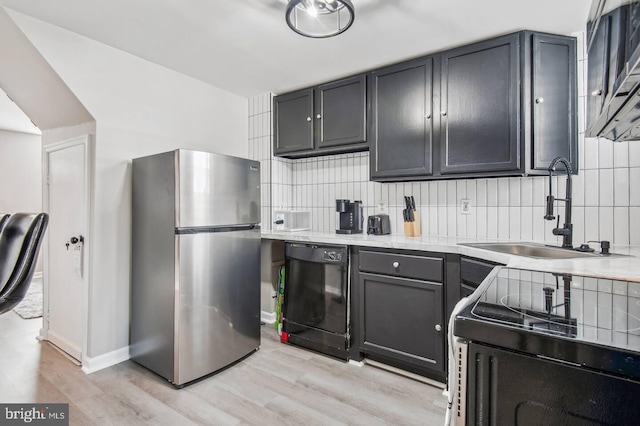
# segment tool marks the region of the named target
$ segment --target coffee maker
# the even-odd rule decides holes
[[[362,201],[355,201],[352,203],[347,199],[336,199],[336,210],[337,214],[336,227],[337,225],[336,234],[355,234],[363,232],[363,224],[364,220],[363,215]]]

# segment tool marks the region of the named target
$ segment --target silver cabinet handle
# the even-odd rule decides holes
[[[399,262],[395,261],[397,262],[393,262],[392,266],[397,269],[399,266]]]
[[[424,116],[428,119],[432,118],[431,117],[431,114],[429,113]]]
[[[446,116],[447,115],[447,111],[442,111],[441,114],[442,116]]]
[[[442,330],[442,326],[440,324],[436,324],[435,326],[435,330],[439,332]]]
[[[311,121],[311,117],[307,117],[306,121],[308,122]]]
[[[544,102],[544,99],[541,97],[538,98],[536,98],[535,101],[538,105],[539,104]]]
[[[317,114],[316,118],[319,119],[321,119],[321,115],[319,114]]]
[[[599,89],[592,91],[591,94],[593,96],[601,96],[602,94],[602,90],[597,90]]]

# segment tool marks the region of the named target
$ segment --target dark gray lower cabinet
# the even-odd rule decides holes
[[[466,424],[475,425],[626,425],[637,424],[640,417],[640,406],[637,402],[637,397],[640,393],[640,383],[630,380],[558,362],[512,352],[478,344],[470,343],[468,350],[468,391],[466,411]]]
[[[359,352],[368,358],[439,380],[444,381],[445,373],[445,348],[444,287],[443,282],[407,277],[414,276],[420,269],[425,277],[443,279],[444,258],[435,256],[393,253],[361,250],[359,254],[359,272],[355,296],[359,301],[357,325],[358,346]]]

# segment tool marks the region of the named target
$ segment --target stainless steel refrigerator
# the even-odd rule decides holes
[[[260,171],[258,162],[224,155],[180,149],[133,160],[132,175],[132,268],[130,342],[130,354],[132,359],[162,376],[178,387],[224,368],[257,350],[260,342]]]

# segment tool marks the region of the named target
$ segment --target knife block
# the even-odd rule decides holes
[[[414,237],[421,236],[421,232],[419,212],[416,210],[414,210],[414,222],[404,222],[404,230],[405,236]]]

